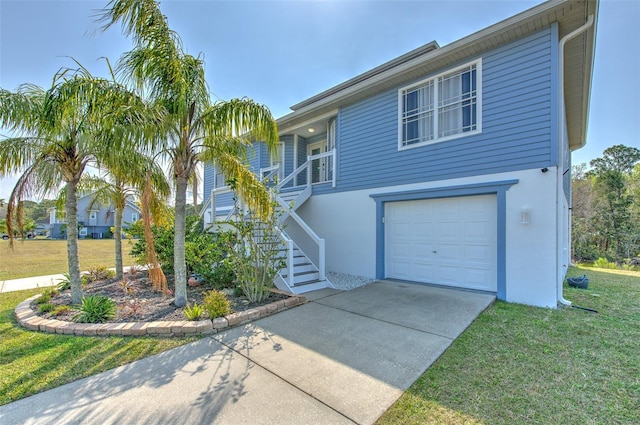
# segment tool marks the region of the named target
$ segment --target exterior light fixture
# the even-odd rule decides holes
[[[525,225],[526,224],[530,224],[531,218],[530,208],[528,207],[523,207],[521,211],[521,224]]]
[[[308,128],[308,132],[311,133],[312,133],[316,130],[313,128]]]

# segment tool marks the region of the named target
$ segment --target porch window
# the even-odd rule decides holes
[[[399,149],[413,147],[433,143],[481,132],[480,118],[481,102],[481,59],[401,89],[399,91]]]
[[[222,188],[227,186],[226,180],[227,180],[224,174],[216,167],[215,169],[214,167],[214,188]]]

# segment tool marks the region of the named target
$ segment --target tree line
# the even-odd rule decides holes
[[[606,149],[601,157],[591,160],[588,169],[586,164],[574,165],[572,171],[572,246],[574,259],[581,261],[591,261],[602,258],[621,264],[631,262],[640,255],[640,190],[640,149],[622,145],[615,145]]]

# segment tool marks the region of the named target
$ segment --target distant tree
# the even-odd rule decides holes
[[[593,188],[592,179],[587,177],[586,173],[587,163],[572,166],[572,183],[571,187],[572,215],[572,257],[579,261],[590,260],[594,260],[598,258],[598,250],[597,246],[598,230],[594,227],[592,206]]]
[[[639,225],[631,219],[634,205],[634,195],[631,189],[631,179],[634,168],[640,160],[640,150],[636,148],[622,145],[615,145],[603,151],[603,156],[590,161],[591,169],[585,175],[593,180],[593,201],[591,205],[593,216],[593,226],[599,230],[600,236],[600,252],[606,253],[610,256],[619,261],[630,255],[632,247],[637,240]]]
[[[21,229],[13,229],[13,233],[15,234],[18,232],[23,235],[24,235],[35,230],[36,224],[33,220],[29,218],[24,218]],[[8,219],[4,218],[0,220],[0,233],[9,234],[7,220]]]
[[[32,207],[31,211],[30,216],[36,223],[41,222],[47,222],[49,219],[49,209],[55,207],[56,207],[55,200],[44,199]]]

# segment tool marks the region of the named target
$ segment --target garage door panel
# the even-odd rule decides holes
[[[421,264],[423,263],[415,263],[413,271],[412,276],[417,275],[423,276],[427,279],[434,279],[434,269],[433,264],[427,263]],[[405,280],[414,280],[411,278],[405,278]]]
[[[415,243],[413,253],[414,258],[424,261],[425,260],[430,261],[432,258],[432,244],[428,243]]]
[[[409,280],[412,275],[412,264],[408,262],[396,261],[392,264],[390,272],[394,274],[397,278],[402,279]]]
[[[463,256],[465,263],[472,264],[475,262],[479,262],[485,264],[493,260],[493,256],[490,251],[488,246],[484,245],[481,246],[467,245],[464,248],[464,254]]]
[[[471,268],[467,268],[465,271],[464,279],[467,284],[466,288],[481,289],[487,290],[485,289],[487,279],[490,278],[487,270],[475,269]]]
[[[459,221],[448,221],[439,221],[437,227],[434,223],[432,226],[437,236],[436,238],[439,240],[458,240],[460,232]]]
[[[416,224],[414,228],[412,233],[415,233],[415,235],[420,237],[420,239],[425,239],[430,240],[433,238],[434,234],[434,226],[431,224]]]
[[[403,258],[407,259],[411,257],[412,253],[412,245],[409,243],[396,242],[391,244],[389,248],[391,252],[390,253],[391,258],[397,261],[402,261]]]
[[[387,277],[431,283],[495,291],[497,287],[497,267],[496,246],[497,230],[496,195],[491,195],[475,196],[387,203],[385,207],[385,267]]]
[[[459,267],[453,265],[449,266],[439,266],[435,267],[434,278],[441,284],[452,285],[456,285],[460,280],[460,274]]]
[[[391,230],[394,235],[396,235],[396,239],[410,239],[411,237],[412,227],[411,223],[405,223],[399,222],[401,223],[393,223]]]
[[[471,221],[462,223],[463,231],[464,229],[465,240],[469,241],[475,238],[479,240],[485,241],[491,238],[494,231],[494,226],[492,226],[488,223],[484,221]]]
[[[451,244],[441,243],[432,251],[437,251],[434,253],[432,252],[433,261],[438,262],[458,262],[460,257],[460,253],[461,247],[457,244]]]

